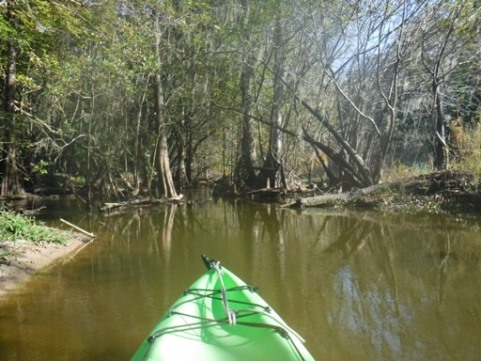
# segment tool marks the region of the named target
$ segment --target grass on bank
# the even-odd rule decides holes
[[[47,226],[42,222],[7,211],[0,211],[0,245],[6,241],[14,241],[21,239],[35,243],[41,242],[65,244],[69,238],[66,234]]]

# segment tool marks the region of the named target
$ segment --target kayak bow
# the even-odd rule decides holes
[[[186,360],[205,361],[313,361],[314,359],[303,345],[304,340],[284,322],[281,318],[256,292],[255,288],[246,284],[234,274],[220,265],[220,262],[202,256],[208,270],[178,298],[170,309],[161,319],[133,356],[132,361],[182,361]]]

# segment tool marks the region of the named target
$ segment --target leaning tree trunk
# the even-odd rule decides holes
[[[5,95],[4,114],[5,118],[4,125],[4,132],[1,141],[0,167],[1,183],[0,195],[5,196],[15,196],[25,193],[20,182],[17,165],[15,141],[15,107],[16,85],[16,67],[17,49],[11,40],[7,45],[7,64],[5,78]],[[15,24],[15,20],[11,8],[11,2],[7,2],[7,19]]]
[[[374,184],[372,174],[367,164],[358,152],[349,143],[330,123],[325,117],[312,107],[304,100],[297,96],[295,97],[300,101],[301,105],[324,126],[342,149],[352,160],[354,164],[349,163],[348,159],[340,152],[336,152],[330,147],[312,138],[308,133],[306,129],[303,129],[304,134],[303,139],[313,146],[316,147],[327,155],[331,161],[337,165],[341,171],[345,172],[345,176],[348,176],[350,183],[359,188],[362,188],[370,186]]]

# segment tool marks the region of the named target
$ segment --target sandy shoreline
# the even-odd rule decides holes
[[[0,263],[0,298],[4,297],[14,291],[33,275],[42,269],[55,263],[78,250],[82,247],[90,242],[91,238],[87,236],[77,233],[70,233],[68,243],[64,245],[54,243],[40,242],[36,244],[28,241],[18,240],[14,243],[9,241],[1,243],[3,247],[15,253],[7,257],[8,264]]]

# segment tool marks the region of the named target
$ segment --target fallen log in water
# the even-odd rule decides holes
[[[145,207],[153,205],[157,205],[165,203],[165,200],[159,199],[143,198],[128,201],[116,202],[106,202],[99,210],[103,212],[108,212],[114,210],[126,209],[127,208]]]
[[[365,202],[369,203],[367,196],[373,193],[381,191],[387,188],[387,186],[383,184],[381,184],[361,189],[356,189],[350,192],[343,193],[329,194],[325,194],[317,196],[311,197],[307,197],[299,198],[293,206],[320,207],[329,207],[338,205],[343,204],[360,202],[364,203]]]
[[[373,208],[379,207],[384,208],[420,208],[436,210],[445,209],[476,211],[481,211],[481,196],[477,179],[472,173],[460,170],[449,170],[429,173],[416,176],[390,183],[376,185],[361,189],[356,189],[346,193],[328,194],[312,197],[301,197],[290,207],[340,207],[345,206]]]

